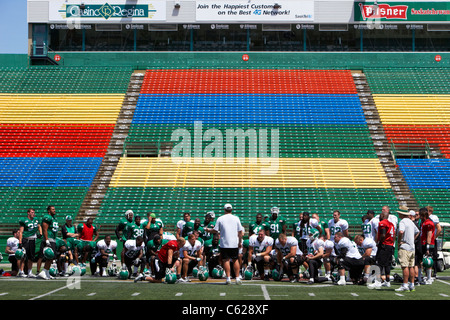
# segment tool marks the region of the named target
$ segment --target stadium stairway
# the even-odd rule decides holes
[[[106,193],[113,175],[116,169],[123,151],[124,144],[129,132],[131,122],[133,118],[140,90],[142,85],[145,72],[137,70],[132,74],[115,127],[106,152],[102,162],[81,206],[78,213],[77,220],[82,221],[89,217],[96,217]]]
[[[390,145],[387,138],[370,88],[365,75],[362,71],[356,71],[352,73],[364,113],[371,135],[376,153],[385,172],[399,205],[403,205],[416,210],[418,207],[417,201],[409,188],[407,183],[402,173],[398,168],[392,155]]]

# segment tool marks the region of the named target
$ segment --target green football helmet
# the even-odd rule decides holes
[[[114,276],[118,276],[118,271],[116,265],[112,265],[108,267],[107,271],[108,275],[112,277]]]
[[[204,269],[200,270],[199,269],[198,276],[199,280],[201,281],[205,281],[209,278],[209,274],[208,270]]]
[[[247,280],[252,280],[253,278],[253,268],[250,266],[249,266],[245,269],[244,274],[244,279]]]
[[[19,260],[21,260],[24,256],[25,254],[24,249],[18,249],[14,252],[16,253],[14,254],[16,259]]]
[[[221,279],[223,276],[224,271],[222,267],[220,266],[216,266],[212,271],[212,277],[215,279]]]
[[[77,265],[76,265],[72,267],[72,274],[76,276],[80,276],[81,274],[81,267]]]
[[[80,275],[82,276],[86,274],[86,267],[85,266],[81,266],[80,270],[81,268],[81,274]]]
[[[53,260],[55,256],[54,252],[51,247],[45,247],[43,250],[43,254],[45,259],[48,260]]]
[[[54,268],[56,267],[52,265],[49,270],[49,274],[54,277],[58,276],[57,275],[57,268]]]
[[[272,276],[273,280],[277,281],[281,281],[281,276],[280,272],[276,269],[273,269],[272,272]]]
[[[427,256],[429,257],[424,257],[422,261],[423,265],[423,267],[427,268],[431,268],[433,266],[433,262],[434,262],[432,258],[433,257]]]
[[[197,277],[198,276],[199,268],[198,267],[194,267],[192,271],[192,273],[193,277]]]
[[[129,273],[127,269],[124,269],[120,270],[120,271],[118,276],[120,280],[127,280],[129,276]]]
[[[165,278],[165,282],[169,284],[173,284],[177,282],[177,277],[175,273],[171,272],[170,272],[166,274]]]

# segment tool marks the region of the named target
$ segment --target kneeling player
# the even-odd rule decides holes
[[[180,251],[180,257],[182,260],[181,270],[179,267],[180,272],[177,273],[182,274],[182,278],[178,279],[182,282],[188,282],[188,274],[190,274],[195,266],[202,266],[202,262],[203,258],[202,254],[203,252],[203,247],[200,241],[196,239],[196,234],[190,233],[188,238],[184,245]]]
[[[354,240],[362,257],[364,261],[364,273],[363,282],[366,283],[371,274],[370,270],[372,265],[376,265],[377,246],[375,242],[372,238],[367,238],[363,235],[356,235]]]
[[[117,242],[113,240],[111,240],[111,236],[107,235],[104,239],[99,241],[97,244],[97,251],[95,257],[95,263],[99,265],[100,269],[100,276],[105,277],[109,275],[106,273],[107,263],[108,265],[108,260],[111,254],[116,255]]]
[[[163,245],[158,252],[158,256],[154,260],[154,267],[155,273],[154,277],[150,276],[145,277],[141,273],[135,280],[135,282],[142,280],[148,281],[152,283],[161,283],[167,272],[174,272],[179,265],[178,254],[179,256],[179,251],[185,244],[186,240],[180,237],[176,240],[172,240]]]
[[[256,236],[256,234],[252,235],[249,239],[248,256],[248,265],[255,264],[262,280],[269,281],[269,276],[271,255],[270,254],[272,250],[273,244],[273,238],[266,236],[265,230],[260,230]]]
[[[286,234],[280,234],[278,238],[275,242],[275,248],[277,255],[277,262],[280,267],[280,275],[282,275],[284,271],[288,276],[290,281],[295,282],[299,280],[299,266],[304,263],[303,254],[301,250],[300,251],[298,240],[294,237],[290,236],[286,236]]]
[[[124,245],[121,256],[122,267],[126,267],[129,273],[129,277],[131,277],[132,271],[131,269],[133,265],[134,270],[133,274],[137,274],[138,267],[140,267],[140,271],[142,274],[145,263],[144,249],[145,247],[144,241],[142,236],[138,236],[135,240],[127,240]]]
[[[324,247],[325,245],[323,240],[319,236],[319,231],[312,227],[309,231],[308,238],[306,242],[306,246],[308,251],[306,258],[306,262],[308,263],[308,267],[310,278],[308,284],[318,283],[323,282],[329,279],[325,277],[319,277],[318,272],[322,265],[322,260],[324,253]]]

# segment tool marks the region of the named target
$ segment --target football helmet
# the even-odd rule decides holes
[[[216,279],[221,279],[223,276],[224,271],[222,267],[218,265],[218,266],[215,267],[212,271],[212,277]]]
[[[119,279],[122,280],[127,280],[129,276],[129,273],[127,269],[121,269],[118,275]]]
[[[199,269],[198,276],[199,280],[202,281],[206,281],[209,277],[209,273],[207,269],[203,268],[201,269]]]
[[[176,274],[172,272],[168,272],[167,274],[166,272],[165,278],[165,282],[169,284],[173,284],[177,282],[177,278]]]
[[[428,256],[426,257],[424,257],[422,261],[423,265],[423,267],[427,268],[431,268],[433,265],[433,261],[432,257]]]
[[[24,257],[25,253],[25,249],[18,249],[14,252],[16,253],[14,254],[16,259],[19,260],[20,260]]]
[[[43,254],[45,259],[48,260],[53,260],[55,256],[54,252],[51,247],[45,247],[43,250]]]
[[[253,267],[251,266],[249,266],[245,269],[244,274],[244,279],[247,280],[252,280],[253,276]]]

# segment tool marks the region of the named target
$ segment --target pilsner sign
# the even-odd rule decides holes
[[[450,2],[393,2],[389,3],[388,1],[383,3],[365,2],[355,2],[354,7],[354,21],[368,21],[372,20],[391,21],[419,21],[424,22],[428,21],[432,22],[437,21],[450,21]]]

